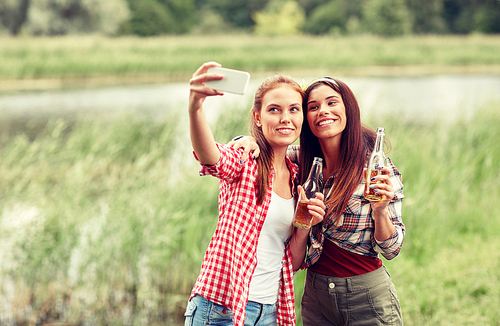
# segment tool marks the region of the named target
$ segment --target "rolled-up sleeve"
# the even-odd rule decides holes
[[[201,169],[199,173],[200,176],[210,175],[215,177],[226,181],[231,182],[239,178],[241,172],[242,166],[240,159],[242,149],[237,151],[230,147],[216,143],[216,145],[219,150],[221,154],[219,161],[213,165],[202,165]],[[199,163],[199,161],[195,153],[193,152],[195,158]]]
[[[388,214],[394,226],[394,232],[386,241],[379,241],[375,239],[375,250],[383,255],[386,259],[390,260],[396,257],[399,253],[402,246],[405,233],[405,227],[402,221],[402,201],[404,197],[402,179],[402,177],[399,171],[392,163],[388,158],[389,163],[392,168],[392,171],[390,175],[390,179],[394,189],[395,197],[388,207]]]

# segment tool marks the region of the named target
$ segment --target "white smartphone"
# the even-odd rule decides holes
[[[208,81],[204,85],[216,90],[229,92],[242,95],[245,93],[250,78],[250,74],[248,72],[230,69],[218,67],[212,67],[207,70],[207,73],[214,73],[219,74],[225,77],[221,80]]]

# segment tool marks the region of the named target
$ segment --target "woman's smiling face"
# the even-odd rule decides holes
[[[271,90],[266,93],[263,99],[261,112],[254,114],[254,118],[258,126],[262,128],[262,132],[269,143],[273,148],[291,145],[299,137],[301,130],[303,121],[302,104],[302,95],[288,85],[283,85]]]
[[[327,85],[322,84],[313,89],[309,94],[307,101],[307,118],[309,126],[313,134],[320,139],[337,138],[340,140],[341,135],[345,128],[347,122],[345,106],[340,94]]]

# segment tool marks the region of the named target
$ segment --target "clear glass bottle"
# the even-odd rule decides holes
[[[364,197],[367,199],[373,201],[378,201],[382,199],[382,196],[377,194],[370,186],[376,181],[371,181],[372,178],[382,173],[381,170],[386,164],[386,159],[384,151],[385,130],[381,126],[377,130],[377,136],[375,146],[371,154],[367,167],[365,178],[366,184],[365,182]]]
[[[293,225],[299,228],[306,229],[310,229],[312,222],[312,218],[308,210],[307,206],[309,203],[310,198],[314,198],[316,192],[320,192],[319,183],[319,177],[322,172],[323,159],[319,157],[315,157],[309,174],[308,178],[303,185],[304,193],[299,192],[297,203],[296,210],[293,222]]]

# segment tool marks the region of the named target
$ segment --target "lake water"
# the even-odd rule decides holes
[[[442,75],[444,76],[406,77],[342,78],[350,86],[359,101],[362,115],[367,115],[374,111],[387,112],[400,116],[403,121],[408,119],[421,121],[436,120],[450,121],[463,117],[469,117],[479,108],[489,101],[500,101],[500,75]],[[0,116],[30,116],[30,117],[91,112],[105,115],[126,114],[142,112],[160,117],[175,110],[186,110],[189,90],[187,82],[182,83],[117,87],[24,93],[0,95]],[[255,89],[262,80],[251,80],[245,96],[227,94],[223,97],[209,98],[206,102],[206,111],[212,120],[220,114],[219,109],[231,106],[250,106]],[[300,83],[304,79],[308,84],[313,78],[296,78]]]
[[[438,121],[443,124],[451,123],[458,119],[467,119],[488,102],[500,103],[500,75],[441,75],[443,76],[402,77],[342,78],[353,91],[360,105],[362,120],[371,114],[377,112],[392,114],[402,122],[409,121],[420,123]],[[178,146],[174,152],[172,162],[179,162],[191,152],[188,127],[187,108],[189,87],[187,83],[179,83],[112,87],[92,89],[82,89],[40,92],[27,92],[0,96],[0,121],[14,117],[34,119],[64,115],[65,116],[86,113],[94,114],[100,117],[112,118],[122,115],[144,114],[160,119],[173,112],[180,112],[176,116],[179,130],[184,131],[177,134],[177,143],[186,146]],[[239,107],[251,107],[254,92],[263,79],[252,79],[245,95],[226,94],[222,97],[206,98],[205,109],[209,122],[215,122],[224,111]],[[309,83],[315,78],[301,77],[296,81]],[[180,165],[172,164],[171,170],[180,169]],[[173,176],[169,182],[178,181]],[[16,129],[13,124],[9,129]]]

